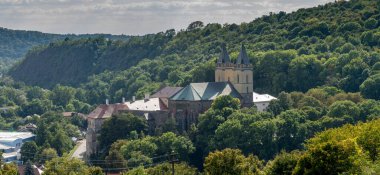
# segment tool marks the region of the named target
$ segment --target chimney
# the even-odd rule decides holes
[[[144,100],[147,101],[150,99],[150,95],[147,93],[146,92]]]
[[[122,97],[122,103],[125,103],[125,97]]]
[[[109,101],[110,100],[106,99],[106,105],[109,105]]]
[[[134,95],[132,98],[132,102],[136,101],[136,97]]]

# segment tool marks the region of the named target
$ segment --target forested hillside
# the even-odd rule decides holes
[[[23,81],[29,84],[50,88],[57,83],[79,87],[89,90],[98,83],[96,93],[115,99],[121,99],[120,94],[126,94],[128,98],[136,94],[140,96],[144,92],[153,90],[159,87],[161,83],[176,85],[185,85],[190,82],[205,81],[213,81],[214,60],[220,51],[219,47],[222,43],[226,43],[232,58],[236,59],[241,43],[245,44],[254,65],[254,87],[256,91],[276,94],[282,91],[305,91],[313,87],[324,85],[335,86],[349,92],[359,91],[359,86],[379,69],[380,54],[378,49],[380,36],[379,23],[380,25],[379,1],[361,0],[348,1],[341,1],[307,9],[301,9],[293,13],[287,14],[283,12],[276,14],[272,13],[248,23],[237,24],[208,24],[204,26],[202,22],[194,22],[185,30],[177,32],[171,30],[139,38],[134,38],[126,42],[107,41],[101,38],[64,41],[52,44],[42,49],[31,51],[21,63],[9,73],[14,79]],[[86,77],[96,74],[88,79]],[[100,93],[99,86],[103,89]]]
[[[67,34],[63,35],[59,34],[52,34],[39,32],[35,31],[13,30],[8,29],[0,27],[0,72],[4,72],[10,65],[23,57],[28,51],[30,49],[35,46],[45,45],[54,42],[68,38],[78,39],[79,38],[97,37],[102,36],[111,39],[118,39],[127,40],[128,36],[121,35],[99,34],[85,34],[81,35]]]

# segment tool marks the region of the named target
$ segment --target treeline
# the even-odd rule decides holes
[[[375,98],[377,94],[369,94],[378,87],[379,79],[375,75],[379,70],[380,55],[378,51],[380,18],[378,1],[362,0],[353,0],[330,3],[313,8],[299,10],[290,14],[282,13],[266,15],[251,22],[239,25],[233,24],[204,24],[198,21],[191,24],[187,29],[176,32],[172,30],[129,40],[125,42],[115,41],[108,41],[103,38],[64,41],[52,44],[44,49],[29,53],[23,61],[10,72],[11,76],[28,84],[51,88],[57,83],[79,87],[88,90],[95,99],[86,102],[91,104],[102,102],[106,97],[115,102],[120,101],[122,96],[130,98],[134,95],[141,98],[144,93],[153,91],[159,88],[162,84],[184,86],[191,82],[213,81],[213,75],[215,60],[220,51],[220,44],[226,43],[233,59],[237,58],[240,44],[245,43],[254,67],[254,87],[256,91],[270,93],[275,95],[284,90],[305,92],[309,89],[318,86],[325,85],[338,87],[348,92],[356,92],[360,90],[360,86],[367,78],[370,89],[362,89],[366,97]]]
[[[31,48],[35,47],[39,47],[42,45],[46,45],[50,43],[62,40],[66,38],[72,39],[104,37],[113,40],[127,40],[130,36],[121,35],[99,34],[83,34],[79,35],[69,34],[52,34],[39,32],[35,31],[15,30],[8,29],[0,27],[0,73],[6,72],[14,63],[22,58]]]

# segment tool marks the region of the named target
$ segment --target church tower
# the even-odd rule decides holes
[[[236,62],[234,71],[235,73],[235,80],[233,83],[234,86],[241,95],[243,96],[244,100],[244,106],[251,106],[253,102],[253,67],[249,59],[245,48],[242,44],[241,49],[238,58]]]
[[[226,49],[225,45],[222,45],[221,49],[221,53],[217,62],[215,73],[215,82],[232,82],[235,76],[234,75],[234,66],[235,66],[231,61]]]
[[[221,49],[221,53],[217,62],[215,73],[215,82],[228,82],[232,83],[236,90],[242,95],[243,99],[243,106],[251,106],[253,102],[253,67],[249,59],[244,45],[242,45],[238,58],[235,64],[231,62],[230,58],[227,52],[225,45],[222,45]]]

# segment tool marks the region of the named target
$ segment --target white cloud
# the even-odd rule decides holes
[[[299,8],[314,6],[332,1],[333,0],[224,0],[193,0],[195,1],[184,0],[79,0],[0,0],[0,24],[6,27],[16,29],[35,30],[54,33],[89,33],[140,34],[153,33],[172,28],[178,29],[185,28],[191,22],[197,20],[201,20],[207,23],[215,22],[222,23],[235,23],[248,22],[262,15],[272,12],[284,11],[289,12],[293,11]]]

